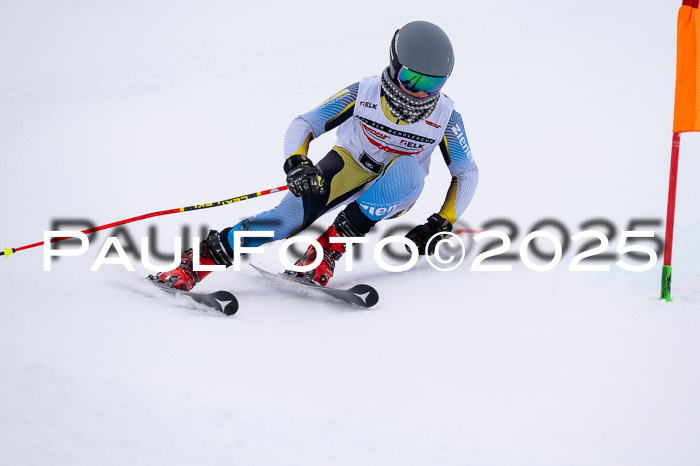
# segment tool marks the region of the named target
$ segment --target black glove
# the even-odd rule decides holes
[[[420,255],[426,255],[426,246],[431,237],[437,233],[452,230],[452,224],[437,213],[429,216],[427,223],[415,227],[404,236],[413,241],[416,245]],[[442,239],[449,235],[442,235],[432,240],[427,250],[427,255],[434,255],[436,244]],[[407,249],[410,253],[410,249],[407,246]]]
[[[323,186],[323,178],[317,169],[309,159],[300,154],[294,154],[285,160],[284,166],[284,170],[287,175],[286,181],[290,191],[294,196],[299,197],[311,193],[317,193],[321,191]]]

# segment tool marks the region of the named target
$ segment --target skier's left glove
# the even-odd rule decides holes
[[[448,232],[452,230],[452,224],[437,213],[430,216],[425,224],[419,225],[410,230],[405,236],[416,244],[420,255],[433,255],[435,251],[436,244],[442,239],[449,235],[441,235],[432,240],[428,247],[427,242],[436,234],[442,232]],[[407,249],[410,253],[410,249],[407,246]]]
[[[322,175],[309,159],[303,155],[299,154],[294,154],[285,160],[284,166],[284,170],[287,175],[286,181],[290,191],[294,196],[299,197],[311,193],[317,193],[322,190],[324,182]]]

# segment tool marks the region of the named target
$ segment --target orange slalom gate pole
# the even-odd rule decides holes
[[[677,28],[677,56],[672,149],[671,160],[664,255],[664,263],[662,268],[661,289],[660,299],[671,300],[672,252],[675,217],[676,192],[680,143],[680,134],[683,132],[700,131],[700,17],[698,11],[698,0],[684,0],[679,10]]]

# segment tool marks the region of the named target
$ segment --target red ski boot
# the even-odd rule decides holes
[[[333,224],[317,239],[323,250],[323,260],[314,270],[303,272],[285,271],[295,276],[325,287],[334,274],[335,262],[342,257],[346,250],[346,245],[343,243],[330,243],[330,238],[343,236],[336,229]],[[317,252],[312,244],[307,250],[303,257],[294,264],[297,266],[304,266],[312,264],[317,259]]]
[[[183,253],[181,262],[179,266],[173,270],[160,273],[155,276],[149,274],[149,279],[160,284],[165,284],[173,288],[189,291],[198,283],[211,273],[211,271],[193,271],[193,249],[189,249]],[[201,242],[199,246],[200,257],[199,261],[200,265],[224,265],[227,267],[232,265],[232,260],[223,246],[221,242],[217,231],[213,230],[209,233],[207,240]]]
[[[314,269],[307,272],[295,272],[287,269],[286,273],[305,280],[325,287],[334,274],[335,263],[343,256],[346,251],[346,243],[331,243],[329,238],[338,237],[362,237],[370,229],[368,228],[362,232],[357,229],[349,220],[345,210],[336,217],[334,222],[317,240],[320,244],[323,250],[323,261]],[[303,257],[294,264],[300,266],[309,265],[313,263],[317,256],[317,250],[312,246],[310,246]]]

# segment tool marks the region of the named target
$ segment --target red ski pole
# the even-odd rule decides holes
[[[82,231],[82,233],[87,234],[142,220],[149,218],[177,213],[226,205],[282,191],[287,190],[288,186],[286,185],[258,192],[232,198],[216,202],[172,209],[154,212],[88,229]],[[19,251],[43,245],[43,241],[15,248],[5,248],[0,252],[0,256],[8,256]],[[51,243],[68,239],[70,237],[56,237],[51,239]]]

